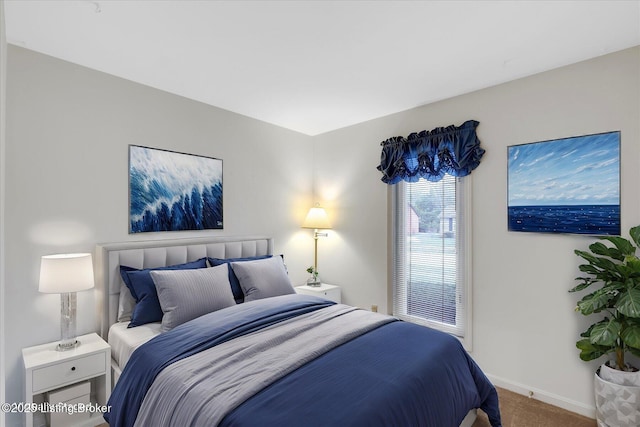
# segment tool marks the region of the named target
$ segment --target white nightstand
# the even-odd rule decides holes
[[[306,285],[295,287],[296,293],[301,294],[312,295],[328,299],[337,303],[341,303],[341,291],[339,286],[322,283],[319,287],[314,287]]]
[[[91,401],[93,406],[106,405],[111,391],[110,364],[110,346],[96,334],[92,333],[78,337],[80,345],[73,350],[63,351],[56,351],[57,342],[26,348],[22,350],[25,372],[25,404],[33,404],[35,396],[57,389],[86,381],[91,379]],[[101,413],[94,413],[90,421],[79,425],[95,426],[105,422]],[[33,414],[26,412],[26,427],[33,427]]]

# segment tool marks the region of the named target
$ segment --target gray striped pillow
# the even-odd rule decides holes
[[[244,301],[247,302],[265,298],[296,293],[289,278],[281,256],[274,256],[274,257],[252,261],[238,262],[232,262],[231,266],[239,281],[241,287],[245,296]]]
[[[181,324],[205,314],[236,304],[231,289],[228,277],[228,268],[227,263],[216,267],[187,270],[163,270],[151,271],[150,274],[155,284],[161,308],[163,312],[162,325],[162,331],[167,331]]]

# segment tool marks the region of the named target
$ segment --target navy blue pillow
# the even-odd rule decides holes
[[[229,280],[236,303],[239,304],[244,302],[244,294],[241,287],[238,279],[230,265],[228,265],[228,272]],[[261,259],[269,258],[273,255],[266,255],[262,256],[237,258],[220,259],[218,258],[207,258],[212,266],[218,266],[224,264],[231,264],[229,263],[234,262],[251,261]]]
[[[120,266],[120,272],[123,280],[134,298],[136,302],[128,328],[154,322],[158,322],[162,320],[163,314],[159,301],[155,285],[150,275],[150,271],[155,270],[173,270],[188,269],[207,268],[206,258],[202,258],[198,260],[183,264],[141,270],[125,266]]]

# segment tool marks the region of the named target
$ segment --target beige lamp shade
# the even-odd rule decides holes
[[[74,254],[63,254],[42,256],[41,261],[39,287],[39,291],[45,293],[68,293],[86,290],[94,287],[94,278],[92,261],[92,257],[90,253],[78,253]]]
[[[328,219],[326,212],[324,208],[318,207],[312,207],[309,211],[302,225],[302,228],[321,229],[332,229]]]

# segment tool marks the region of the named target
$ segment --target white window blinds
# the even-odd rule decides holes
[[[470,265],[470,232],[469,225],[470,199],[467,188],[470,177],[459,178],[447,175],[437,183],[421,179],[413,183],[402,182],[394,186],[394,261],[394,314],[402,319],[436,328],[464,339],[469,328],[470,310],[470,283],[468,269]]]

